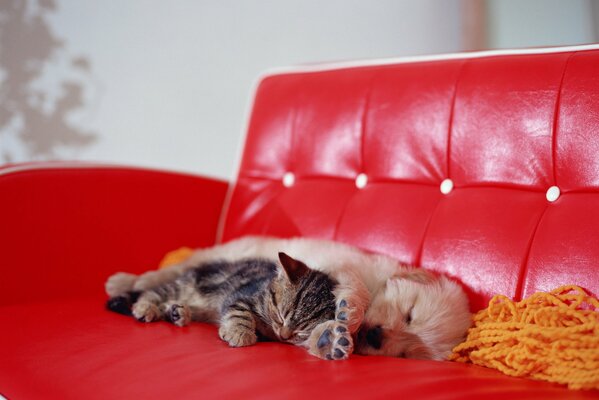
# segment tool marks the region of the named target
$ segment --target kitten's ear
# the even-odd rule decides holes
[[[304,276],[309,273],[309,268],[302,262],[293,258],[282,252],[279,252],[278,255],[282,266],[287,276],[292,283],[296,283]]]

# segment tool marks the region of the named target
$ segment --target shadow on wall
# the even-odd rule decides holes
[[[55,0],[1,0],[0,5],[0,141],[6,142],[11,141],[14,146],[0,146],[0,162],[13,162],[19,159],[44,159],[57,158],[60,149],[79,149],[88,146],[97,140],[97,134],[78,127],[69,119],[72,113],[82,109],[85,105],[85,85],[91,78],[89,60],[82,56],[70,57],[66,54],[64,42],[54,35],[48,22],[47,15],[56,10]],[[36,83],[44,77],[45,69],[52,64],[59,64],[66,62],[66,70],[79,76],[79,80],[73,77],[59,80],[59,89],[54,94],[51,90],[36,87]],[[21,148],[24,154],[19,156],[15,147]]]

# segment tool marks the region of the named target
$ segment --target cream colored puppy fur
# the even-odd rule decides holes
[[[145,290],[174,279],[190,268],[204,262],[218,260],[234,261],[246,258],[263,258],[277,260],[278,252],[282,251],[303,262],[312,268],[329,274],[339,282],[334,294],[338,300],[345,299],[349,305],[348,327],[354,338],[354,351],[359,354],[373,354],[400,357],[443,360],[447,358],[452,348],[462,340],[471,322],[467,299],[459,285],[445,277],[437,277],[424,270],[407,267],[389,257],[366,253],[352,247],[334,242],[304,238],[282,239],[250,236],[212,247],[198,250],[182,264],[164,269],[147,272],[139,276],[125,273],[118,273],[109,278],[105,285],[108,296],[116,296],[130,290]]]

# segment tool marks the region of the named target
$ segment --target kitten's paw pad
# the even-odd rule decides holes
[[[237,328],[227,329],[221,326],[219,329],[219,335],[222,340],[226,342],[232,347],[241,347],[253,345],[257,342],[257,335],[252,331],[248,329],[244,328]]]
[[[109,297],[113,298],[124,294],[132,289],[135,282],[138,276],[130,273],[119,272],[114,274],[108,278],[105,284],[105,291]]]
[[[343,360],[349,358],[349,356],[353,351],[353,340],[344,322],[340,321],[328,321],[324,323],[324,328],[313,344],[310,347],[310,352],[320,358],[330,360]],[[323,328],[322,323],[320,328]]]
[[[181,327],[186,325],[190,323],[191,318],[189,309],[187,307],[177,304],[173,304],[167,307],[166,313],[168,320],[174,324]]]
[[[137,302],[139,303],[134,304],[132,308],[132,314],[138,321],[143,322],[152,322],[160,319],[160,310],[156,305],[149,303],[141,302]]]

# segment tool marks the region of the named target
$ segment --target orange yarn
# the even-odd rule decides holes
[[[572,285],[558,288],[548,293],[539,292],[519,302],[514,302],[505,296],[499,295],[492,298],[487,309],[481,310],[473,316],[474,326],[468,330],[467,340],[454,348],[450,360],[461,362],[471,362],[475,364],[497,369],[507,375],[530,378],[565,384],[571,389],[599,389],[599,301],[591,296],[582,288]]]
[[[193,249],[186,247],[181,247],[181,248],[169,252],[164,256],[159,265],[159,269],[165,268],[174,265],[178,264],[183,261],[190,257],[194,251]]]

